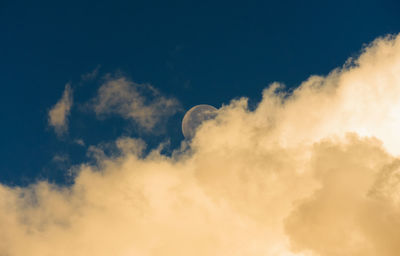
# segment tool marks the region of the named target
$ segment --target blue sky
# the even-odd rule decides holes
[[[293,88],[312,74],[325,74],[344,63],[348,57],[357,55],[362,46],[379,36],[400,31],[399,4],[395,1],[301,1],[250,1],[246,4],[241,1],[198,2],[186,1],[69,1],[65,4],[54,1],[35,3],[31,2],[2,0],[0,4],[0,67],[1,71],[0,118],[0,183],[12,185],[27,184],[38,179],[46,179],[60,183],[69,182],[65,172],[70,166],[86,161],[88,146],[107,142],[123,135],[144,138],[147,143],[154,145],[169,139],[173,148],[177,146],[183,138],[179,125],[185,111],[196,104],[210,104],[217,107],[229,103],[231,99],[244,96],[249,98],[252,105],[260,100],[262,90],[272,82],[279,81]],[[176,98],[181,104],[182,110],[173,115],[166,125],[166,129],[155,134],[144,133],[129,121],[116,116],[100,120],[90,111],[85,110],[85,104],[94,97],[106,74],[121,74],[138,84],[149,83],[165,95]],[[48,124],[48,112],[61,97],[67,82],[74,90],[74,105],[71,110],[68,133],[59,137]],[[98,70],[97,78],[87,81],[81,76]],[[84,147],[73,142],[77,139],[85,140]],[[54,161],[55,156],[63,157],[64,161]]]

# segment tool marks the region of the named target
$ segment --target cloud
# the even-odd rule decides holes
[[[49,115],[48,119],[49,125],[53,127],[57,135],[61,135],[68,131],[68,118],[73,102],[72,94],[72,90],[70,84],[67,84],[63,93],[62,97],[50,110],[48,114]]]
[[[99,73],[100,65],[98,65],[95,69],[90,72],[86,73],[82,75],[81,76],[81,80],[84,82],[90,81],[95,79],[98,75]]]
[[[99,117],[103,117],[112,114],[117,114],[126,119],[134,120],[142,129],[150,131],[163,120],[177,112],[179,108],[179,104],[177,100],[173,98],[168,98],[160,94],[159,90],[148,84],[138,84],[130,81],[123,77],[108,79],[98,90],[98,94],[92,101],[92,108]]]
[[[83,146],[85,146],[85,143],[83,139],[75,139],[73,142],[78,145]]]
[[[249,111],[246,98],[237,99],[219,109],[217,117],[201,126],[189,146],[178,149],[170,156],[164,156],[158,148],[145,155],[145,141],[133,138],[120,138],[114,143],[117,150],[107,156],[100,147],[90,149],[96,160],[96,164],[84,164],[74,168],[76,175],[74,184],[69,187],[61,187],[45,182],[17,188],[0,185],[0,255],[75,255],[134,255],[143,256],[174,255],[213,255],[336,256],[340,255],[365,256],[396,256],[400,249],[400,177],[400,138],[397,134],[400,126],[400,36],[379,38],[364,49],[360,56],[326,76],[313,76],[303,83],[291,94],[282,93],[281,84],[272,84],[263,93],[263,99],[254,111]],[[105,96],[106,105],[128,117],[133,103],[120,94],[127,91],[134,96],[135,92],[128,81],[116,79],[114,84],[103,87],[106,95],[116,95],[117,103]]]

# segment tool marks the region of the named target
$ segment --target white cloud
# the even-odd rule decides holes
[[[179,108],[179,104],[177,100],[173,98],[168,98],[160,94],[160,92],[152,86],[148,84],[136,84],[123,77],[111,79],[104,83],[99,89],[98,94],[92,102],[95,113],[100,117],[111,114],[116,114],[120,115],[124,118],[134,120],[142,129],[151,130],[164,119],[176,113]]]
[[[68,118],[73,102],[72,92],[71,85],[67,84],[63,93],[62,97],[50,110],[48,114],[49,115],[48,120],[50,126],[52,126],[57,134],[60,135],[64,134],[68,129]]]
[[[97,164],[80,166],[73,186],[66,188],[43,182],[24,188],[16,188],[0,185],[0,255],[55,255],[59,256],[110,255],[162,256],[167,255],[220,255],[329,256],[347,255],[358,256],[397,256],[400,249],[400,188],[399,169],[400,137],[396,135],[400,128],[400,37],[376,39],[352,65],[334,71],[326,77],[312,77],[298,87],[292,95],[275,94],[276,83],[264,91],[262,100],[255,111],[249,111],[245,97],[219,109],[217,118],[200,127],[189,148],[179,149],[170,157],[160,154],[158,149],[144,156],[144,141],[124,137],[114,142],[121,155],[105,156],[99,148],[90,148],[96,154]],[[126,81],[122,80],[113,85],[103,87],[107,95],[117,95],[118,105],[108,96],[99,101],[128,117],[133,103],[120,93],[128,91]]]

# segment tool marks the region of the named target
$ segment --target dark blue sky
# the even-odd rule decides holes
[[[80,106],[95,95],[101,81],[81,83],[81,76],[99,67],[100,77],[107,73],[121,72],[137,83],[150,83],[166,95],[177,97],[185,109],[197,104],[210,104],[218,107],[236,97],[247,96],[253,104],[259,100],[262,89],[275,80],[281,82],[292,88],[312,74],[326,74],[334,68],[342,65],[348,57],[356,55],[363,45],[382,35],[400,32],[400,4],[396,1],[232,1],[68,1],[31,2],[0,0],[0,82],[1,86],[0,101],[0,182],[8,184],[27,184],[38,179],[47,179],[61,183],[66,181],[65,171],[70,165],[85,161],[87,146],[112,140],[122,135],[143,136],[151,145],[170,137],[173,148],[181,141],[180,122],[184,112],[179,113],[170,120],[166,133],[155,136],[141,133],[120,118],[97,120],[94,115],[83,111]],[[73,86],[75,104],[70,117],[69,134],[59,139],[47,124],[47,112],[60,98],[67,82]],[[78,137],[84,139],[87,145],[83,147],[70,142]],[[65,163],[57,163],[52,160],[55,155],[67,157]]]

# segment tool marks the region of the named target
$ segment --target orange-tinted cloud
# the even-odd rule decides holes
[[[92,101],[92,108],[99,117],[111,114],[117,114],[126,119],[130,119],[134,121],[139,125],[141,129],[147,130],[151,130],[164,119],[176,113],[179,108],[179,104],[176,99],[163,96],[156,88],[148,84],[138,84],[130,81],[124,77],[120,77],[116,78],[110,78],[99,88],[97,96]]]
[[[400,137],[396,135],[400,128],[400,36],[377,39],[356,59],[326,76],[312,76],[289,95],[278,94],[275,89],[282,85],[273,84],[263,92],[263,98],[256,110],[249,111],[246,98],[235,100],[219,109],[217,117],[201,126],[189,145],[185,144],[169,157],[155,150],[144,156],[145,143],[139,139],[121,138],[115,142],[120,154],[106,157],[99,148],[95,150],[97,165],[82,164],[74,169],[76,173],[75,184],[66,188],[43,182],[23,188],[0,187],[0,255],[69,255],[134,255],[143,256],[174,255],[238,255],[308,256],[369,255],[398,256],[400,240],[400,166],[398,156],[400,152]],[[119,96],[119,87],[112,87]]]

